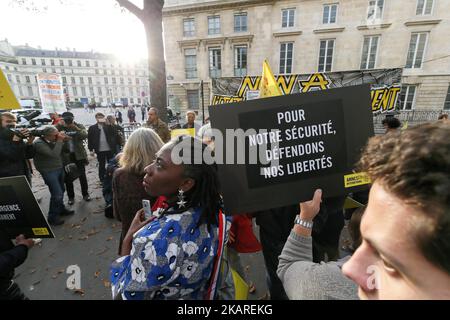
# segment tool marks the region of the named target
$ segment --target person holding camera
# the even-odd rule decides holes
[[[74,114],[70,112],[66,112],[61,115],[63,120],[56,126],[59,131],[64,133],[68,136],[68,140],[66,143],[66,147],[63,153],[64,164],[74,163],[78,169],[80,185],[83,198],[87,202],[91,201],[85,167],[88,163],[88,159],[84,144],[88,137],[87,131],[83,125],[78,123],[74,122]],[[74,185],[72,180],[66,176],[65,185],[69,199],[68,204],[73,206],[75,199]]]
[[[56,226],[64,224],[64,220],[60,217],[74,214],[74,211],[66,209],[63,201],[65,189],[64,186],[64,171],[62,159],[62,154],[64,142],[68,141],[68,137],[65,133],[61,132],[54,126],[47,126],[42,131],[42,135],[34,142],[36,153],[34,160],[35,167],[41,174],[46,184],[49,188],[51,196],[48,217],[48,221],[51,225]]]
[[[35,154],[35,149],[33,143],[35,137],[26,129],[16,130],[17,118],[11,113],[5,112],[0,115],[0,178],[18,176],[26,176],[31,185],[31,179],[32,171],[30,163],[28,160],[33,158]]]

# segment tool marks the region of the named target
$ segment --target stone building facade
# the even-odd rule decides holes
[[[267,58],[275,74],[304,74],[308,73],[393,68],[403,68],[402,87],[400,106],[402,110],[450,110],[450,41],[450,1],[442,0],[277,0],[224,0],[218,1],[196,0],[167,0],[164,11],[164,22],[169,98],[171,107],[182,112],[192,109],[201,111],[201,80],[204,84],[204,106],[209,106],[211,77],[227,77],[261,74],[263,60]]]
[[[37,73],[51,73],[61,75],[66,92],[66,96],[70,102],[90,103],[94,101],[101,104],[121,103],[126,104],[143,104],[149,102],[148,68],[146,61],[134,64],[126,64],[116,59],[113,55],[90,52],[80,52],[75,50],[48,50],[26,46],[13,46],[7,41],[0,41],[0,66],[18,99],[23,100],[39,100],[38,85],[36,79]]]

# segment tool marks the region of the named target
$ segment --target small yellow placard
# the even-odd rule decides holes
[[[190,136],[195,137],[196,134],[195,129],[196,128],[193,128],[189,129],[180,129],[172,130],[171,133],[171,137],[174,138],[175,138],[182,135],[186,135]]]
[[[367,174],[368,173],[361,172],[363,173],[358,173],[344,176],[344,182],[345,188],[349,188],[358,186],[363,185],[369,184],[372,182]]]
[[[35,236],[46,236],[50,235],[50,234],[47,228],[33,228],[32,230]]]
[[[1,69],[0,71],[0,109],[7,110],[18,109],[22,109],[12,90],[7,80],[2,71]]]

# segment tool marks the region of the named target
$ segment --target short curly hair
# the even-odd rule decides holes
[[[416,242],[424,256],[432,263],[450,274],[450,123],[439,121],[413,127],[402,132],[396,132],[383,136],[378,136],[371,139],[366,147],[358,164],[359,170],[368,173],[373,182],[381,184],[383,188],[408,204],[420,210],[422,218],[427,220],[426,224],[418,225],[415,237]]]

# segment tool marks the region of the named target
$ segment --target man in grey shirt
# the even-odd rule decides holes
[[[63,201],[65,189],[64,186],[64,172],[62,160],[62,151],[64,142],[68,137],[63,133],[58,131],[56,127],[52,126],[48,126],[43,131],[43,135],[34,142],[36,153],[34,159],[34,163],[36,168],[40,173],[49,189],[51,196],[48,217],[48,223],[54,226],[63,224],[65,222],[61,218],[61,216],[71,215],[75,212],[65,208]]]
[[[322,190],[317,190],[312,201],[307,202],[300,204],[300,215],[296,217],[296,222],[292,231],[279,258],[279,264],[277,274],[282,282],[287,295],[292,300],[358,300],[358,290],[355,283],[343,275],[341,269],[343,265],[351,257],[349,256],[336,262],[320,263],[314,263],[312,251],[312,222],[315,216],[319,213],[322,194]]]

